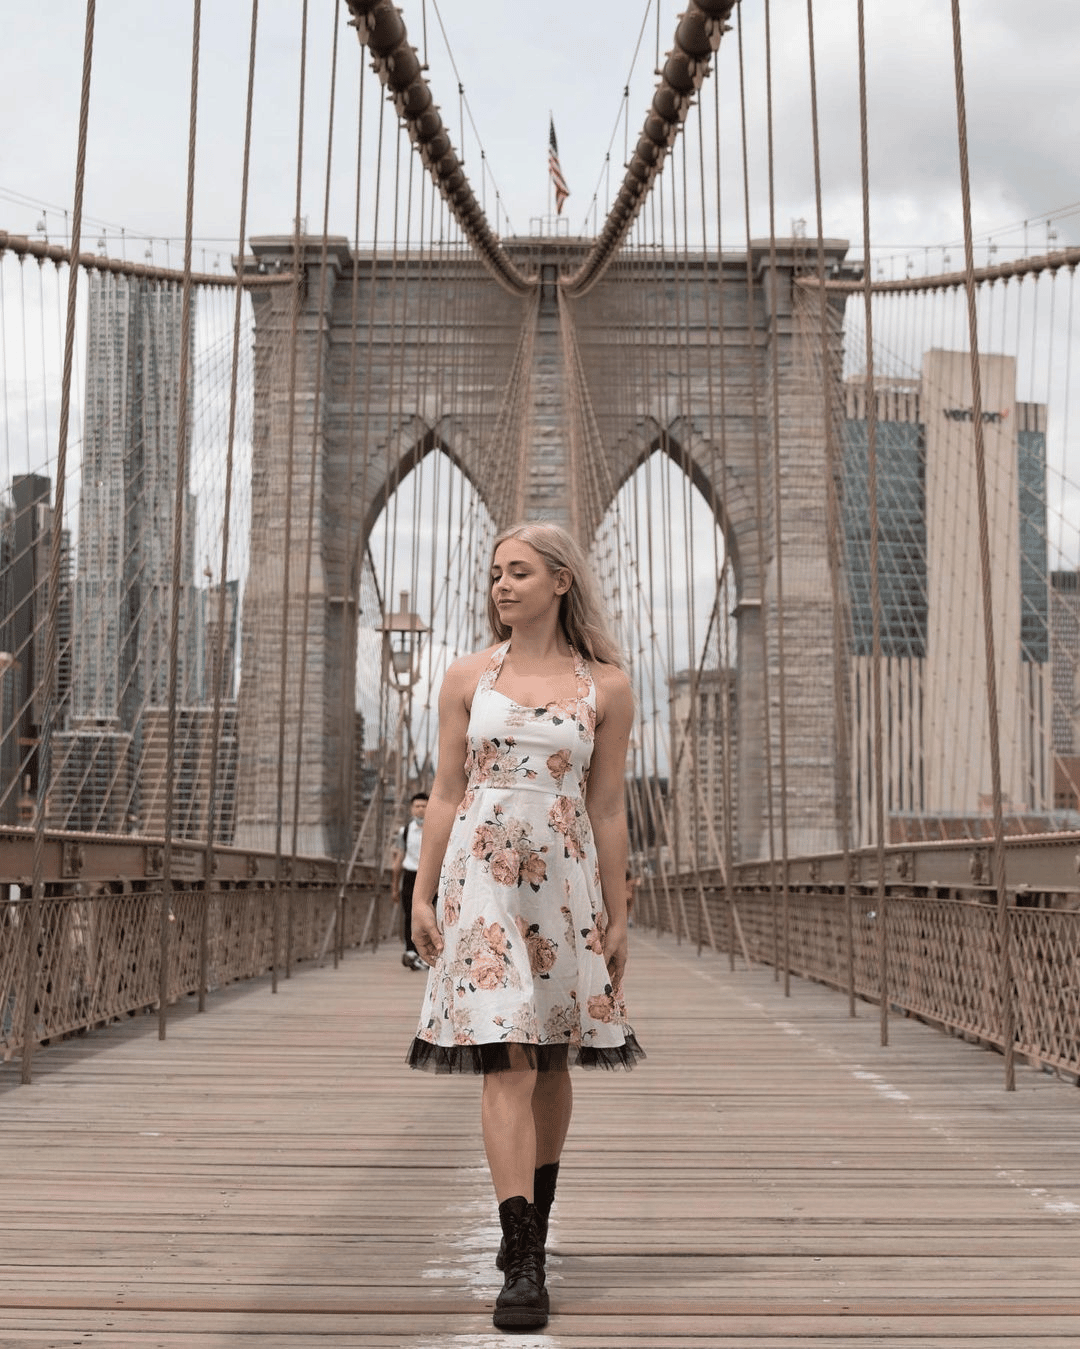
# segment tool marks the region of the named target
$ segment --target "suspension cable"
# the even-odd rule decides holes
[[[980,362],[974,272],[969,165],[962,41],[959,0],[952,0],[952,23],[957,122],[963,220],[970,361],[979,536],[979,546],[987,708],[992,792],[993,834],[993,877],[997,900],[999,959],[998,984],[1006,1089],[1015,1091],[1013,1004],[1008,895],[1006,887],[1004,834],[992,575],[990,550]]]
[[[69,268],[67,306],[56,463],[56,481],[51,530],[43,708],[40,736],[38,788],[35,810],[31,899],[23,966],[25,970],[21,1078],[24,1085],[31,1080],[33,1051],[36,1046],[36,1013],[40,998],[41,955],[39,947],[44,890],[44,854],[49,755],[56,712],[57,675],[59,660],[59,618],[63,552],[63,523],[77,307],[78,267]],[[82,224],[96,8],[96,0],[87,0],[72,222],[72,252],[78,255]]]

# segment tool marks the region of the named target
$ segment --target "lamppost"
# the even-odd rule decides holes
[[[384,624],[378,629],[382,637],[382,678],[385,686],[398,695],[397,744],[394,780],[394,812],[402,808],[407,779],[406,762],[412,748],[412,692],[420,676],[419,653],[422,640],[430,631],[418,614],[409,610],[409,591],[400,591],[400,610],[386,614]]]
[[[384,623],[374,629],[381,634],[381,686],[398,694],[397,745],[394,778],[394,816],[401,814],[406,780],[405,761],[412,743],[411,710],[412,691],[420,677],[419,654],[422,638],[431,631],[419,616],[409,610],[409,592],[401,591],[399,611],[386,614]],[[368,834],[368,826],[373,809],[375,813],[376,865],[381,869],[385,861],[387,742],[380,728],[381,749],[379,778],[356,835],[352,852],[345,869],[339,895],[339,906],[327,930],[320,957],[325,953],[335,927],[342,933],[345,929],[344,910],[347,888]],[[380,903],[381,886],[377,886],[372,894],[360,939],[361,948],[366,944],[372,923],[376,922],[376,943],[380,938],[380,927],[375,915]]]

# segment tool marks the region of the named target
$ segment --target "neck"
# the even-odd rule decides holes
[[[553,657],[569,655],[569,644],[556,617],[553,621],[539,621],[533,624],[518,625],[511,629],[510,644],[517,659],[524,657],[531,660],[542,660]]]

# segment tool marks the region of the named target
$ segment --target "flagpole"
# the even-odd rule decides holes
[[[553,183],[550,167],[546,176],[548,185],[547,202],[547,217],[550,221],[552,214],[552,205]],[[549,109],[549,127],[553,125],[553,111]]]

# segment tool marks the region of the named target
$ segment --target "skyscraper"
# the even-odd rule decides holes
[[[120,276],[92,273],[89,282],[85,431],[81,484],[78,559],[75,587],[75,660],[74,715],[80,719],[119,720],[124,730],[132,731],[143,707],[168,701],[168,647],[180,389],[181,295],[177,287]],[[182,631],[187,631],[193,576],[194,501],[188,495],[180,575]],[[183,641],[180,653],[182,690],[186,652]]]
[[[932,350],[924,355],[920,378],[883,381],[875,387],[884,756],[885,815],[927,820],[976,816],[985,811],[991,790],[970,359],[967,352]],[[1002,788],[1007,810],[1022,813],[1048,810],[1052,795],[1049,598],[1046,535],[1046,407],[1016,400],[1014,357],[983,355],[980,370],[999,710]],[[876,813],[874,802],[867,411],[865,383],[860,379],[848,382],[844,442],[842,527],[852,631],[852,786],[855,841],[870,842]]]
[[[1055,776],[1055,806],[1059,809],[1080,810],[1080,570],[1056,570],[1051,573],[1050,608],[1050,631],[1053,690],[1052,732]]]
[[[0,507],[0,648],[13,662],[0,676],[0,821],[7,824],[23,822],[22,803],[38,799],[41,723],[44,716],[47,631],[53,516],[50,478],[29,473],[12,478],[10,506]],[[71,673],[71,611],[69,542],[66,529],[62,534],[60,584],[57,611],[58,666],[54,686],[54,731],[62,728],[69,712]]]
[[[174,583],[180,587],[180,639],[177,657],[180,700],[190,697],[189,684],[200,676],[197,667],[199,609],[194,602],[193,573],[195,501],[187,491],[179,575],[173,576],[174,515],[177,491],[181,347],[181,291],[174,285],[94,272],[89,278],[85,434],[81,472],[78,556],[74,593],[72,724],[62,749],[82,766],[70,773],[58,762],[54,814],[58,825],[74,813],[70,792],[97,792],[100,782],[124,783],[125,803],[84,802],[73,815],[138,826],[138,765],[146,712],[168,703],[170,618]],[[92,760],[107,740],[109,765],[98,773]],[[130,771],[119,769],[122,738],[129,737]]]

